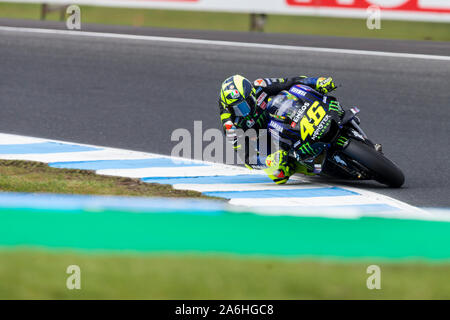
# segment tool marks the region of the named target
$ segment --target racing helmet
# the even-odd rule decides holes
[[[251,82],[247,79],[240,75],[235,75],[226,79],[222,84],[219,101],[223,107],[227,109],[231,112],[237,117],[245,117],[254,114],[256,106],[256,90],[253,86]]]

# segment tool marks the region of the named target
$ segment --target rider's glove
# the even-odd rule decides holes
[[[326,77],[321,77],[317,79],[316,86],[316,90],[323,94],[327,94],[327,93],[332,91],[337,88],[336,87],[331,77],[325,78]]]
[[[226,121],[223,125],[226,136],[227,141],[230,143],[235,143],[237,139],[236,128],[233,122],[231,121]]]

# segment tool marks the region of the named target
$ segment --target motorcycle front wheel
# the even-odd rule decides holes
[[[348,157],[354,160],[364,167],[369,170],[374,180],[393,188],[398,188],[403,185],[405,178],[401,170],[392,162],[380,153],[363,142],[351,139],[346,147],[342,152],[344,154]]]

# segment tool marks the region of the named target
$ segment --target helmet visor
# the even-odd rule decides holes
[[[250,114],[251,110],[251,108],[249,104],[244,99],[244,101],[236,105],[232,106],[233,109],[236,116],[240,117],[244,117]]]

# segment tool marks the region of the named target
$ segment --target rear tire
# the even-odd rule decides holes
[[[403,185],[405,178],[401,170],[392,162],[374,149],[362,142],[351,139],[346,147],[342,152],[344,154],[352,159],[353,159],[369,170],[375,180],[390,187],[397,188],[401,187]]]

